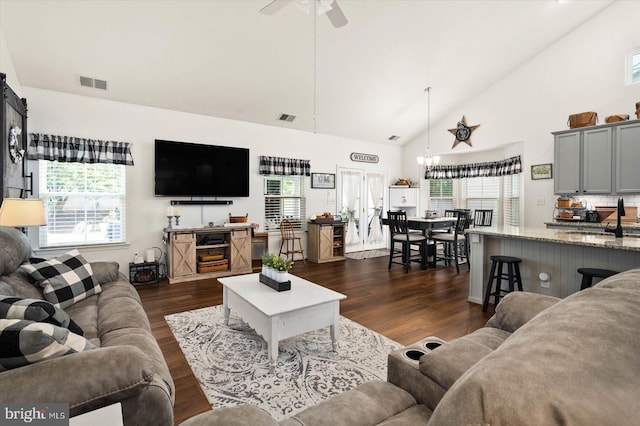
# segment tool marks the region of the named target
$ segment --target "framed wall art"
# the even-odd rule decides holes
[[[311,188],[335,189],[335,174],[327,173],[311,173]]]
[[[553,178],[552,177],[552,166],[551,162],[546,164],[532,165],[531,168],[531,180],[549,179]]]

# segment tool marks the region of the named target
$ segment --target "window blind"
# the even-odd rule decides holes
[[[39,160],[39,196],[43,201],[48,226],[39,227],[40,247],[47,247],[90,244],[117,243],[126,241],[126,166],[118,164],[86,163],[62,163],[55,161]]]
[[[304,196],[304,189],[305,183],[304,176],[286,176],[266,175],[264,179],[265,211],[265,229],[268,231],[278,231],[280,223],[283,219],[289,219],[292,223],[295,229],[306,229],[306,200]]]
[[[480,209],[493,209],[493,224],[501,223],[500,218],[500,210],[498,209],[500,196],[500,177],[477,177],[475,178],[461,179],[461,200],[463,207],[471,210]]]
[[[439,215],[443,215],[446,210],[454,209],[454,201],[455,197],[454,190],[455,185],[453,179],[444,179],[440,180],[429,180],[429,191],[430,209],[437,211]]]
[[[520,226],[519,218],[520,216],[519,210],[520,206],[519,198],[520,186],[519,174],[512,175],[503,177],[504,186],[503,193],[503,205],[504,217],[503,224],[505,225]]]

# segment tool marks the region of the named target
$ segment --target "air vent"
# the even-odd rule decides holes
[[[394,135],[391,136],[387,139],[391,141],[395,141],[401,138],[399,137],[401,136]]]
[[[289,122],[293,122],[296,118],[296,116],[282,113],[277,120]]]
[[[80,76],[80,82],[81,86],[90,87],[94,88],[93,87],[93,80],[92,78]]]
[[[81,86],[94,88],[103,90],[107,90],[107,81],[83,76],[80,76],[80,82]]]
[[[96,79],[94,79],[94,86],[96,89],[107,90],[107,81]]]

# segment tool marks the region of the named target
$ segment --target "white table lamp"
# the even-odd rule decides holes
[[[22,228],[30,226],[38,226],[47,225],[43,204],[41,199],[27,199],[5,198],[2,202],[0,209],[0,226],[5,226]]]

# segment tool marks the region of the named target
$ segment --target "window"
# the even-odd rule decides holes
[[[520,216],[519,210],[520,204],[519,197],[520,183],[519,174],[515,174],[511,175],[503,176],[503,210],[504,214],[503,221],[503,225],[519,226],[520,224],[519,220]]]
[[[39,160],[39,196],[43,201],[48,225],[40,228],[40,247],[50,247],[74,245],[116,243],[124,242],[126,237],[126,174],[125,165],[93,163],[60,163],[55,161]]]
[[[461,191],[461,204],[468,209],[491,209],[494,211],[493,216],[493,225],[508,225],[519,226],[519,174],[513,174],[500,177],[481,177],[460,179]]]
[[[429,189],[430,209],[437,211],[439,215],[443,215],[445,210],[454,208],[454,181],[451,179],[437,179],[439,180],[429,179]]]
[[[304,194],[304,176],[297,175],[293,176],[267,175],[264,179],[265,209],[265,229],[268,231],[278,231],[280,223],[283,219],[290,219],[295,229],[305,229],[306,223],[306,204]]]
[[[640,48],[630,51],[627,57],[626,74],[626,84],[635,84],[640,83]]]

